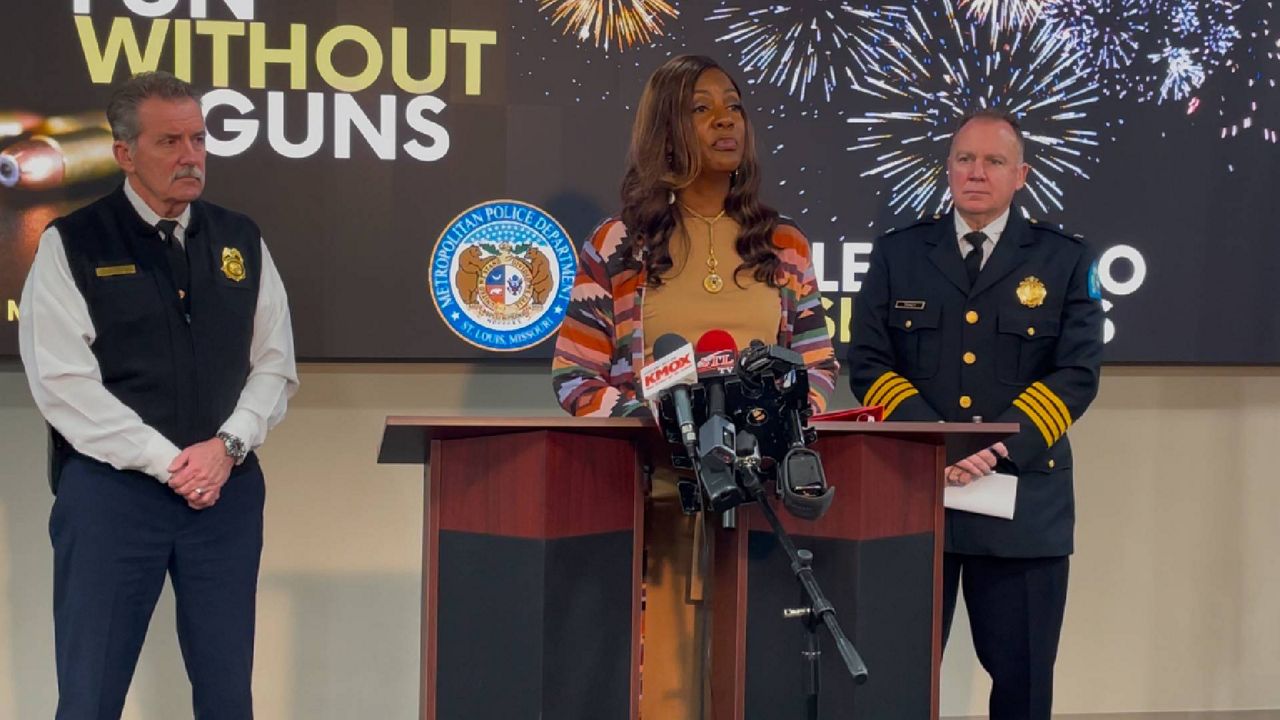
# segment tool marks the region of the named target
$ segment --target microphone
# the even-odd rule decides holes
[[[808,520],[817,520],[825,514],[833,502],[836,488],[828,485],[819,455],[813,450],[807,447],[800,446],[791,448],[784,457],[779,467],[779,487],[784,507],[794,516]]]
[[[683,337],[673,333],[667,333],[658,338],[654,345],[655,360],[641,369],[641,392],[645,399],[657,402],[666,396],[671,397],[681,441],[691,458],[696,456],[697,436],[688,386],[698,383],[698,379],[694,349]]]
[[[699,380],[707,390],[707,415],[726,415],[726,383],[736,379],[737,353],[736,344],[732,336],[726,331],[714,329],[703,334],[696,343],[697,367]]]
[[[726,464],[734,460],[734,438],[735,428],[729,418],[726,408],[726,382],[736,375],[737,350],[732,336],[726,331],[714,329],[703,334],[695,345],[699,382],[705,390],[706,419],[699,431],[700,455],[712,454]]]
[[[735,452],[737,456],[736,465],[743,477],[743,485],[753,499],[763,502],[763,496],[764,490],[761,469],[762,458],[759,452],[758,439],[752,434],[747,431],[737,436],[735,446]]]
[[[810,520],[817,520],[828,510],[834,499],[835,489],[827,483],[820,456],[807,446],[816,439],[816,432],[805,424],[812,412],[808,399],[809,384],[802,356],[795,350],[754,340],[740,354],[736,368],[747,410],[745,414],[748,430],[757,437],[764,450],[741,444],[737,447],[740,459],[756,453],[777,463],[777,489],[785,508],[794,516]]]
[[[737,483],[735,470],[736,458],[735,445],[736,429],[726,410],[726,382],[734,376],[737,357],[736,345],[731,335],[724,330],[710,330],[700,337],[697,344],[697,366],[699,381],[704,386],[706,395],[706,418],[698,431],[698,454],[701,466],[699,475],[710,506],[715,511],[725,511],[742,503],[746,497]]]
[[[803,357],[797,352],[779,345],[765,345],[762,341],[752,340],[748,348],[743,351],[738,362],[738,372],[743,384],[752,395],[765,391],[767,383],[781,380],[785,383],[787,378],[805,367]]]

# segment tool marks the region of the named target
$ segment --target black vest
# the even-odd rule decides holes
[[[250,369],[250,351],[261,271],[261,238],[259,228],[247,217],[206,202],[194,201],[185,240],[190,271],[189,317],[179,297],[156,229],[142,221],[121,187],[113,193],[53,223],[61,235],[71,274],[88,307],[96,336],[91,348],[97,360],[106,389],[179,448],[212,438],[236,406]],[[71,451],[54,434],[55,456]]]

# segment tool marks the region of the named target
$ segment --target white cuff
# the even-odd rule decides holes
[[[256,434],[254,429],[258,423],[253,414],[247,410],[239,409],[232,413],[220,428],[218,432],[224,432],[234,436],[239,439],[245,444],[246,450],[256,450],[255,441]]]
[[[154,477],[162,483],[167,483],[170,477],[169,467],[180,452],[176,446],[161,434],[157,432],[148,443],[143,455],[144,466],[143,471]]]

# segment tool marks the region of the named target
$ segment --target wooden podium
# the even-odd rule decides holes
[[[389,417],[386,424],[378,462],[425,464],[427,489],[424,515],[421,716],[425,720],[522,719],[607,720],[637,717],[640,686],[640,600],[644,502],[642,467],[667,463],[670,453],[651,421],[635,419]],[[838,494],[829,512],[816,523],[784,517],[799,546],[815,552],[814,572],[870,670],[870,682],[855,689],[823,629],[822,718],[937,718],[941,643],[942,471],[948,459],[964,456],[1018,430],[1015,425],[918,423],[816,423],[826,475]],[[737,529],[720,531],[715,538],[711,678],[716,720],[766,720],[801,716],[803,628],[782,618],[782,609],[800,604],[800,589],[762,516],[746,505],[739,511]]]

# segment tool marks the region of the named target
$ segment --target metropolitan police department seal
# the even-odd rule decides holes
[[[536,206],[515,200],[497,200],[479,204],[461,213],[447,225],[437,241],[431,257],[431,285],[434,304],[447,326],[466,342],[486,350],[508,352],[523,350],[538,344],[557,331],[564,317],[577,270],[576,251],[567,233],[553,217]]]

